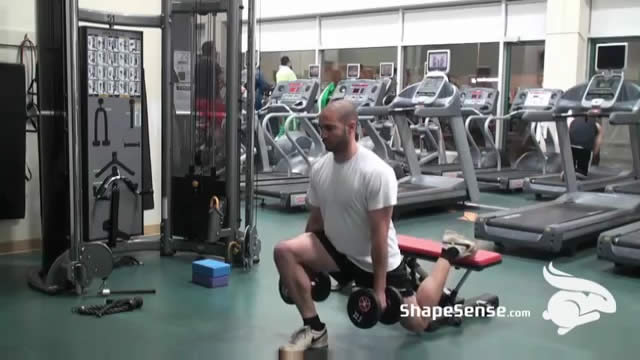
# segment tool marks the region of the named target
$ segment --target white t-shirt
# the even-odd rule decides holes
[[[343,163],[336,162],[331,152],[315,161],[310,172],[310,184],[307,196],[310,205],[320,208],[324,223],[324,233],[338,251],[346,255],[352,262],[366,271],[373,272],[371,249],[372,240],[368,215],[368,211],[396,205],[398,184],[393,169],[373,152],[358,144],[358,151],[352,158]],[[399,249],[394,226],[391,221],[388,236],[388,272],[400,265],[402,257]]]

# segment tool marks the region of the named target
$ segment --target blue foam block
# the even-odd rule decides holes
[[[210,259],[205,259],[201,260],[192,262],[192,273],[197,274],[203,275],[207,277],[214,278],[229,275],[230,273],[230,268],[229,264],[222,262]]]
[[[210,288],[214,288],[227,286],[228,282],[229,276],[212,277],[208,277],[202,274],[196,273],[192,273],[192,281],[197,284]]]

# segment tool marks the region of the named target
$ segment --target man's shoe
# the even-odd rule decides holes
[[[463,258],[475,254],[477,250],[477,244],[475,241],[468,239],[462,235],[458,233],[451,230],[446,230],[444,234],[443,241],[443,248],[446,249],[454,247],[458,250],[458,254],[457,258]]]
[[[326,348],[328,345],[328,334],[326,326],[323,330],[319,331],[312,330],[310,326],[303,326],[303,327],[295,331],[292,335],[289,343],[280,347],[280,351],[291,352],[302,352],[308,349],[313,349]]]

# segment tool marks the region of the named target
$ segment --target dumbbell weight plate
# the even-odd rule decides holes
[[[356,290],[350,295],[347,306],[347,310],[349,318],[356,327],[363,329],[368,329],[376,325],[380,317],[380,307],[377,298],[372,290],[364,288]]]
[[[331,292],[331,282],[330,277],[326,274],[322,273],[318,273],[313,280],[314,283],[312,287],[312,299],[317,302],[321,302],[327,299]]]
[[[287,288],[285,286],[281,278],[279,281],[279,289],[280,295],[284,302],[290,305],[292,305],[294,304],[293,300],[289,297]]]
[[[398,290],[394,288],[388,287],[385,289],[387,307],[380,317],[380,322],[386,325],[392,325],[396,323],[400,320],[401,310],[401,306],[403,301],[402,296]]]

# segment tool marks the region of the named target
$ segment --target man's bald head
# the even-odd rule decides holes
[[[341,152],[346,151],[353,146],[356,140],[356,132],[358,117],[356,108],[351,102],[344,100],[338,100],[330,103],[320,114],[319,123],[321,131],[321,135],[327,151],[336,152]]]
[[[332,117],[333,116],[345,126],[351,122],[357,122],[358,118],[356,107],[350,101],[346,100],[340,100],[329,103],[323,112],[331,113]]]

